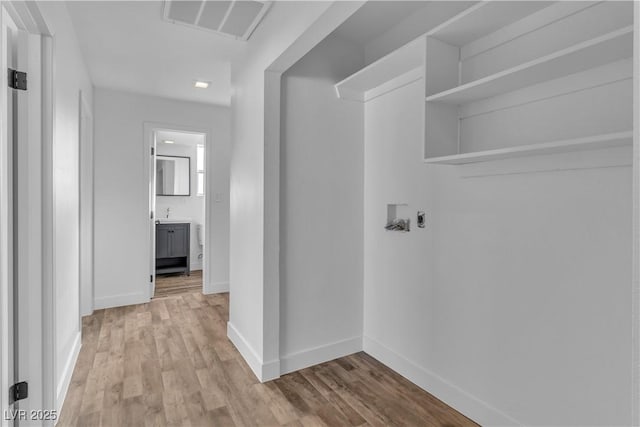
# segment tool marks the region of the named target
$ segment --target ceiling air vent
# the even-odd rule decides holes
[[[269,8],[272,1],[235,0],[231,1],[200,1],[166,0],[164,6],[164,19],[167,21],[209,31],[239,40],[246,41],[255,29]]]

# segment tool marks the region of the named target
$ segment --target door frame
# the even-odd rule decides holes
[[[632,346],[631,350],[632,374],[632,388],[631,392],[632,412],[631,416],[633,425],[640,425],[640,2],[634,0],[634,12],[633,83],[633,174],[632,191],[633,203],[632,208],[633,234],[632,239],[633,243],[632,262],[633,267],[631,288],[632,294],[631,308],[632,314]]]
[[[203,294],[217,293],[210,279],[212,277],[211,264],[208,255],[212,253],[210,237],[213,223],[212,196],[213,185],[211,185],[213,162],[211,154],[213,129],[194,126],[157,122],[144,122],[143,165],[143,175],[147,181],[149,210],[146,215],[150,222],[147,228],[147,250],[150,268],[151,283],[148,287],[148,300],[152,299],[155,286],[155,241],[155,237],[152,232],[158,214],[154,211],[151,219],[151,214],[155,198],[153,183],[155,178],[153,161],[155,157],[151,155],[151,148],[155,146],[155,132],[160,131],[169,131],[185,133],[204,134],[205,160],[205,225],[205,244],[203,250],[203,285],[202,290]]]
[[[24,163],[19,164],[27,170],[16,171],[22,177],[28,177],[19,191],[24,191],[27,204],[17,204],[18,214],[26,223],[18,230],[21,234],[22,254],[33,266],[20,288],[20,295],[25,298],[25,309],[20,312],[20,321],[28,322],[29,335],[19,339],[20,351],[29,351],[22,361],[27,373],[30,386],[29,397],[19,407],[24,410],[37,409],[58,410],[56,399],[55,356],[55,306],[53,300],[55,293],[53,274],[53,187],[54,83],[53,76],[54,38],[37,4],[29,1],[3,1],[2,5],[19,29],[25,31],[28,45],[27,68],[29,89],[26,93],[27,105],[22,111],[24,119],[17,124],[26,134],[26,147],[20,147],[22,153],[28,154]],[[0,410],[3,415],[9,409],[7,374],[9,360],[7,351],[9,345],[7,336],[3,333],[0,342],[0,360],[2,377],[0,395]],[[0,326],[5,329],[8,319],[8,308],[5,300],[0,306]],[[5,237],[13,233],[6,222],[2,220],[0,233]],[[6,90],[1,90],[0,105],[4,107],[7,101]],[[0,135],[0,144],[3,148],[9,143],[3,131]],[[3,296],[10,285],[5,279],[0,284]],[[54,425],[54,420],[29,423],[31,425]],[[10,425],[11,421],[2,418],[0,425]],[[4,66],[4,41],[0,55]],[[2,83],[6,85],[6,73],[3,71]],[[3,238],[3,249],[8,242]],[[2,191],[14,191],[5,187]],[[0,116],[0,121],[7,119]]]
[[[79,168],[80,222],[79,226],[80,234],[80,270],[79,274],[80,282],[79,290],[80,312],[80,326],[82,322],[82,317],[93,314],[94,307],[94,205],[94,164],[93,115],[86,98],[86,94],[80,91],[79,98]]]

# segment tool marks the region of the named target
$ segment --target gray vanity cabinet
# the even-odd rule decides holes
[[[189,276],[190,252],[190,223],[174,223],[168,224],[156,223],[156,274],[183,272]]]

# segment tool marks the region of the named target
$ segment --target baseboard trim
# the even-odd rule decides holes
[[[110,296],[105,297],[95,298],[94,303],[94,309],[101,309],[131,305],[144,303],[149,302],[148,294],[138,293],[132,293],[130,294],[122,294]]]
[[[258,354],[231,322],[227,322],[227,335],[228,337],[247,363],[258,379],[262,382],[270,381],[279,377],[280,375],[280,360],[271,361],[264,363]]]
[[[230,287],[229,286],[229,282],[216,282],[218,283],[213,283],[207,286],[206,283],[203,289],[203,293],[206,294],[213,294],[229,292]]]
[[[523,424],[500,411],[435,374],[421,367],[415,363],[396,353],[374,339],[364,336],[363,341],[363,347],[365,352],[400,374],[412,382],[481,425],[506,426],[523,425]]]
[[[61,410],[70,384],[72,376],[79,354],[81,347],[81,332],[78,332],[75,336],[69,357],[68,357],[61,377],[56,389],[56,405],[58,413],[59,414]]]
[[[332,360],[362,351],[363,347],[362,336],[358,336],[302,351],[281,357],[281,369],[280,374],[282,375]]]

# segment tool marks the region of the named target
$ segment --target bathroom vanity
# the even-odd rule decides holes
[[[182,272],[188,276],[190,272],[190,223],[164,223],[156,222],[156,274],[175,273]]]

